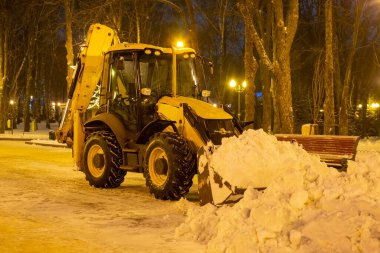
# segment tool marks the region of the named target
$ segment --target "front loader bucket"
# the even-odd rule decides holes
[[[241,199],[243,195],[244,190],[233,186],[223,179],[212,167],[210,163],[211,156],[215,149],[215,146],[211,144],[200,148],[197,155],[198,165],[198,190],[200,202],[200,205],[204,205],[208,203],[218,206],[223,204],[234,203]]]

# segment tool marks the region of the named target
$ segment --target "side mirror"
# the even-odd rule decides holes
[[[209,64],[210,75],[211,74],[212,76],[214,72],[213,69],[213,64],[210,60],[208,64]]]

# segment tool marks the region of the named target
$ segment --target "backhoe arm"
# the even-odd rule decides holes
[[[73,142],[74,128],[82,129],[84,124],[80,121],[81,115],[87,108],[90,102],[92,96],[99,82],[102,73],[104,57],[104,54],[112,44],[120,42],[114,30],[106,26],[99,24],[92,24],[88,32],[86,39],[86,43],[81,52],[79,53],[77,65],[72,77],[71,85],[68,94],[68,99],[61,123],[56,133],[57,140],[61,143],[68,143],[69,145]],[[76,114],[78,115],[78,119],[74,119]]]

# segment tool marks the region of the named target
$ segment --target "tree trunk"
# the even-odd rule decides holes
[[[191,46],[198,54],[199,52],[198,42],[196,25],[195,17],[192,0],[185,0],[187,8],[188,14],[190,21],[189,27],[190,33]]]
[[[250,25],[245,25],[245,48],[244,59],[245,79],[247,85],[245,95],[245,121],[253,121],[255,116],[255,80],[256,74],[258,67],[257,61],[254,56],[252,31],[250,30],[252,26]],[[244,22],[247,24],[253,21],[245,20]]]
[[[275,88],[276,98],[276,105],[280,116],[279,121],[280,119],[278,131],[281,133],[293,133],[293,112],[292,103],[291,82],[290,59],[287,57],[279,58],[278,64],[275,63],[275,72],[274,76],[276,84]]]
[[[33,17],[32,15],[30,21],[28,28],[27,35],[28,33],[28,48],[27,65],[26,82],[24,94],[23,109],[23,115],[24,131],[29,133],[30,129],[30,103],[31,89],[34,83],[35,78],[35,74],[36,62],[35,64],[36,56],[36,42],[38,29],[38,25],[36,25],[31,21]]]
[[[27,74],[25,90],[24,94],[23,111],[23,112],[24,131],[29,133],[30,129],[30,104],[31,88],[34,82],[34,76],[35,72],[34,70],[35,66],[34,57],[34,48],[30,53],[28,57],[28,63]]]
[[[271,77],[271,96],[272,100],[273,116],[273,131],[274,133],[278,133],[281,132],[280,129],[280,117],[279,110],[277,105],[278,105],[277,101],[278,97],[276,94],[276,84],[273,77],[272,79]]]
[[[74,65],[73,40],[72,29],[73,18],[74,4],[74,0],[64,0],[65,14],[66,36],[66,40],[65,44],[66,50],[67,70],[67,74],[66,78],[67,82],[67,95],[71,84],[72,79],[73,69],[70,67]]]
[[[120,39],[121,39],[121,30],[123,18],[123,10],[124,12],[123,5],[123,0],[115,0],[110,6],[111,9],[110,13],[111,17],[110,18],[112,22],[114,30],[115,30]]]
[[[342,85],[341,68],[339,50],[339,44],[338,37],[335,31],[334,31],[334,35],[333,42],[334,40],[333,46],[334,74],[333,78],[334,80],[334,106],[335,108],[334,115],[337,115],[337,108],[340,108],[341,101],[341,97],[340,96],[342,92]],[[337,125],[338,121],[336,119],[335,121],[335,125]],[[334,30],[334,26],[333,25],[333,30]]]
[[[312,123],[317,124],[320,119],[320,111],[322,107],[323,109],[323,100],[325,91],[324,84],[325,71],[324,70],[325,59],[323,50],[321,51],[315,63],[314,71],[313,75],[312,84],[312,106],[311,110],[312,116]]]
[[[369,96],[369,92],[370,90],[369,85],[366,85],[366,87],[364,87],[360,102],[361,102],[362,106],[360,114],[361,124],[361,137],[365,137],[368,136],[368,126],[367,111],[367,107]]]
[[[239,4],[239,9],[242,14],[245,27],[245,45],[244,60],[245,78],[247,86],[245,96],[245,121],[253,121],[255,114],[255,78],[258,67],[257,59],[254,56],[253,45],[254,47],[254,36],[253,38],[254,30],[254,25],[252,16],[253,4],[242,0]]]
[[[333,44],[333,38],[332,40],[333,35],[332,20],[333,20],[332,13],[332,0],[327,0],[325,4],[325,32],[326,30],[325,39],[325,48],[326,52],[324,81],[325,85],[325,92],[324,115],[324,134],[335,134],[335,120],[334,111],[335,113],[334,104],[334,77]]]
[[[269,133],[272,132],[272,106],[271,85],[271,79],[270,72],[267,67],[266,65],[262,64],[261,60],[260,63],[260,72],[261,80],[263,87],[262,93],[263,103],[263,113],[262,126],[263,130]]]
[[[0,30],[0,55],[1,53],[0,60],[0,99],[0,133],[5,133],[5,125],[7,121],[8,117],[9,105],[10,101],[9,98],[9,94],[10,88],[9,90],[8,65],[8,52],[9,48],[8,44],[10,31],[9,19],[5,18],[1,21],[3,21],[3,29]]]
[[[5,106],[4,95],[4,68],[4,60],[5,62],[4,55],[4,37],[3,20],[0,20],[0,133],[4,133],[5,132],[6,114],[4,106]]]
[[[29,53],[29,49],[28,49],[21,63],[19,68],[18,69],[14,78],[13,77],[12,83],[9,88],[10,89],[9,93],[9,97],[12,99],[15,99],[18,91],[18,81],[24,67],[26,65]]]
[[[225,96],[226,85],[227,81],[225,69],[226,67],[225,57],[226,55],[226,13],[228,6],[229,1],[227,0],[222,0],[219,5],[218,14],[218,27],[220,35],[219,50],[219,80],[218,84],[219,88],[217,89],[219,92],[218,96],[219,100],[223,100]]]
[[[36,54],[35,60],[36,58],[35,65],[36,66],[34,69],[34,79],[33,88],[31,92],[31,96],[33,96],[33,98],[31,98],[32,112],[32,116],[35,121],[36,119],[36,122],[40,122],[40,116],[41,118],[40,111],[40,105],[39,100],[40,102],[41,93],[36,91],[39,91],[40,89],[38,80],[42,80],[43,78],[39,70],[40,70],[38,66],[41,66],[40,62],[41,58],[39,54]]]
[[[272,95],[273,91],[272,82],[272,78],[271,73],[267,66],[260,59],[260,72],[262,87],[263,110],[262,127],[266,132],[270,133],[273,131],[272,126],[273,104]],[[270,47],[273,45],[272,40],[275,40],[274,33],[274,18],[273,7],[272,2],[268,1],[266,6],[267,10],[266,20],[264,22],[266,27],[266,31],[263,35],[263,41],[265,49],[273,60],[274,48]]]
[[[343,84],[343,88],[341,96],[341,103],[339,113],[339,135],[348,135],[348,114],[350,98],[349,99],[350,91],[350,85],[352,77],[352,67],[358,39],[359,28],[360,24],[360,19],[362,14],[363,6],[365,1],[361,0],[356,1],[355,14],[353,34],[351,47],[349,52],[346,66],[345,77]]]
[[[293,0],[289,2],[289,6],[285,15],[284,14],[284,7],[281,0],[274,1],[274,7],[276,26],[276,39],[275,43],[276,51],[273,67],[276,84],[275,88],[277,109],[280,117],[279,128],[278,127],[280,133],[293,133],[294,123],[293,117],[292,94],[291,69],[290,66],[290,51],[298,25],[299,11],[299,5],[298,0]],[[260,42],[258,40],[256,44]]]
[[[51,93],[51,89],[54,72],[54,69],[56,65],[56,60],[54,54],[51,54],[51,63],[49,66],[49,72],[47,80],[48,80],[44,86],[44,92],[45,104],[44,111],[46,119],[46,128],[49,129],[50,129],[50,115]]]
[[[134,1],[135,14],[135,18],[136,32],[136,39],[137,39],[136,43],[140,43],[141,38],[140,23],[138,8],[137,0]]]

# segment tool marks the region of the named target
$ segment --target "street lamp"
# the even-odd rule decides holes
[[[238,118],[240,121],[241,117],[240,100],[240,96],[242,92],[244,92],[247,86],[247,84],[245,80],[240,84],[237,84],[235,80],[233,78],[228,85],[235,90],[238,94]]]
[[[10,128],[12,135],[13,133],[13,129],[14,121],[13,116],[14,118],[14,100],[11,99],[10,101],[10,105],[9,120],[9,128]]]

